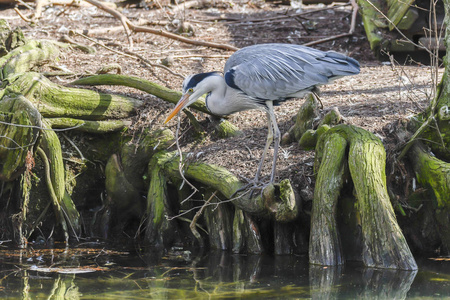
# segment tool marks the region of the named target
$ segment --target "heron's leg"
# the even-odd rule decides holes
[[[273,110],[273,105],[272,101],[266,101],[267,107],[268,108],[266,112],[268,121],[268,133],[265,147],[261,158],[259,164],[256,174],[253,180],[246,185],[240,188],[233,193],[232,197],[239,192],[248,189],[251,185],[252,189],[250,196],[251,198],[256,189],[263,191],[265,184],[259,185],[259,178],[264,161],[268,150],[275,137],[274,156],[272,168],[272,173],[270,178],[270,182],[273,183],[274,178],[277,155],[280,139],[280,132],[277,125],[275,116]]]
[[[261,171],[265,158],[267,152],[269,147],[273,140],[273,131],[271,119],[270,114],[266,111],[267,112],[268,124],[268,133],[265,147],[257,169],[256,174],[253,180],[248,180],[247,178],[248,183],[234,192],[231,197],[233,197],[238,193],[242,191],[247,190],[250,186],[251,188],[250,198],[251,198],[256,189],[260,189],[261,191],[262,192],[265,185],[259,183],[259,178]]]
[[[271,119],[270,114],[271,113],[267,112],[268,126],[268,133],[266,142],[261,159],[260,160],[258,168],[255,176],[254,181],[256,183],[258,182],[259,178],[265,158],[266,155],[269,147],[273,140],[273,131]],[[273,103],[270,101],[266,101],[271,103]]]
[[[276,170],[276,164],[277,160],[278,152],[281,136],[280,131],[277,125],[276,117],[274,113],[273,106],[273,102],[271,101],[266,101],[266,102],[268,109],[269,122],[272,123],[268,126],[273,129],[273,133],[272,138],[274,142],[274,150],[272,168],[270,179],[270,182],[273,183],[274,181],[275,174]]]

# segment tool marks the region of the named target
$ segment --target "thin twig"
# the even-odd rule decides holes
[[[0,139],[4,138],[5,139],[11,141],[14,145],[15,143],[16,147],[7,147],[5,146],[0,144],[0,148],[11,150],[21,149],[24,150],[29,147],[35,144],[33,143],[23,146],[21,146],[17,141],[10,137],[2,135],[0,135]]]
[[[435,48],[432,52],[426,46],[418,45],[410,41],[412,44],[425,50],[429,53],[432,64],[431,69],[431,78],[433,87],[431,97],[431,101],[429,107],[429,114],[426,119],[422,124],[414,133],[406,144],[397,158],[397,160],[401,160],[404,157],[416,140],[432,122],[436,122],[435,115],[435,111],[441,94],[442,86],[439,90],[438,80],[439,74],[438,76],[439,60],[438,52]],[[432,32],[434,31],[436,41],[438,44],[442,34],[442,27],[440,31],[438,36],[436,13],[435,3],[432,0],[430,3],[430,13],[429,18],[434,21],[430,26],[434,25],[434,27],[429,29]],[[400,30],[381,12],[369,1],[367,2],[372,6],[387,19],[404,38],[408,40]],[[439,134],[440,134],[439,128],[436,128]],[[443,137],[440,135],[441,141]]]
[[[192,220],[190,224],[190,229],[194,236],[195,236],[199,243],[201,248],[205,247],[204,246],[204,243],[202,238],[201,237],[201,236],[196,228],[196,225],[197,221],[202,214],[205,209],[216,195],[217,191],[215,191],[196,213]]]
[[[165,70],[173,75],[177,76],[184,79],[185,77],[184,75],[180,74],[161,64],[157,64],[151,63],[151,62],[140,55],[131,51],[125,50],[123,50],[127,53],[133,55],[144,63],[152,67],[156,67],[161,68]]]
[[[147,53],[151,54],[160,55],[164,54],[165,53],[184,52],[195,51],[201,52],[199,51],[203,51],[207,49],[207,47],[196,47],[198,48],[182,49],[171,49],[155,51],[148,51]]]
[[[33,10],[33,7],[21,0],[16,0],[16,2],[17,2],[21,5],[22,5],[31,10]]]
[[[51,202],[48,202],[44,209],[43,209],[39,215],[34,221],[32,225],[30,227],[27,238],[31,237],[32,234],[37,227],[38,225],[43,219],[45,217],[48,210],[51,204]]]
[[[18,17],[22,18],[25,22],[30,23],[33,21],[21,13],[19,9],[16,7],[15,6],[14,11],[20,16]]]
[[[185,55],[172,55],[171,57],[175,59],[176,58],[213,58],[222,59],[226,59],[230,57],[230,55],[211,55],[193,54],[189,54]],[[166,57],[153,57],[152,60],[158,60],[163,59]]]
[[[319,44],[327,42],[341,38],[342,38],[354,35],[351,33],[344,33],[342,34],[341,34],[325,38],[319,40],[313,41],[307,43],[301,44],[304,46],[310,46]]]
[[[184,165],[183,162],[183,155],[179,142],[179,134],[181,122],[180,120],[181,120],[180,116],[178,114],[178,121],[176,133],[176,138],[175,136],[177,149],[180,158],[178,168],[179,166],[179,171],[180,175],[183,180],[183,182],[180,187],[180,190],[184,183],[186,183],[193,189],[193,193],[186,198],[180,203],[182,204],[191,198],[197,191],[198,193],[198,189],[185,178],[183,170]]]
[[[397,60],[395,60],[394,56],[383,50],[380,50],[381,53],[386,55],[388,56],[391,63],[393,72],[395,72],[398,77],[400,78],[404,76],[408,79],[411,84],[407,85],[403,80],[400,81],[404,88],[408,90],[408,97],[419,110],[423,110],[419,102],[415,100],[412,96],[413,96],[419,100],[420,100],[420,96],[415,94],[419,92],[420,92],[424,93],[427,98],[428,94],[420,89],[417,88],[415,84],[413,84],[413,80],[409,74],[405,71],[405,68],[401,67]],[[398,70],[397,65],[399,65],[400,67],[400,72],[396,71]],[[399,89],[399,93],[401,92],[401,89]],[[401,97],[399,94],[399,99]]]
[[[79,154],[82,161],[86,161],[85,157],[84,156],[81,151],[72,140],[68,137],[67,136],[67,135],[63,133],[62,135],[74,148]]]
[[[433,118],[436,127],[435,128],[438,133],[441,143],[441,146],[445,149],[446,147],[441,131],[440,131],[438,122],[437,122],[436,118]]]
[[[109,33],[113,33],[117,32],[124,31],[124,27],[122,26],[115,26],[113,27],[103,28],[83,29],[82,33],[87,36],[98,35],[103,35]],[[165,26],[169,24],[169,22],[167,21],[152,21],[141,19],[140,18],[137,22],[138,25],[156,25]]]
[[[272,21],[287,19],[290,19],[296,17],[300,17],[306,15],[315,13],[332,9],[338,5],[330,5],[326,7],[302,12],[293,14],[286,14],[286,15],[267,18],[263,18],[247,19],[244,20],[240,19],[232,19],[233,21],[221,23],[222,24],[227,24],[250,23],[254,23]],[[197,22],[203,22],[207,21],[212,22],[224,20],[229,20],[231,19],[226,17],[224,18],[213,18],[200,21],[194,20],[193,20],[188,21],[194,23]],[[349,4],[341,4],[343,5],[339,5],[340,6],[345,6]]]
[[[247,190],[241,194],[235,197],[233,197],[227,200],[221,200],[220,203],[209,203],[208,206],[210,205],[214,205],[216,206],[220,204],[229,203],[227,202],[232,202],[237,199],[239,199],[248,194],[251,193],[251,189],[249,189]],[[193,211],[202,207],[203,206],[196,206],[184,211],[181,213],[177,215],[171,217],[167,217],[167,220],[170,221],[175,219],[179,217],[187,214]]]
[[[131,37],[131,32],[129,27],[129,23],[131,23],[124,15],[117,11],[107,6],[102,3],[95,0],[84,0],[87,2],[107,12],[112,15],[118,19],[119,19],[123,26],[127,36],[129,43],[130,48],[133,48],[133,41]]]
[[[352,8],[352,16],[350,28],[349,33],[352,34],[355,32],[356,25],[356,21],[358,9],[359,8],[357,2],[356,4],[356,0],[350,0],[350,1]]]
[[[32,128],[42,130],[61,131],[66,131],[70,130],[75,129],[84,125],[86,124],[82,123],[84,124],[79,124],[75,126],[67,128],[58,129],[50,128],[45,128],[40,126],[32,125],[28,125],[18,124],[2,121],[0,121],[0,124],[9,125],[19,127]]]
[[[71,31],[70,34],[72,33],[84,38],[114,53],[124,56],[132,58],[136,58],[133,56],[120,51],[118,51],[105,45],[104,44],[93,39],[77,31]]]
[[[14,150],[19,149],[24,150],[31,146],[35,145],[36,141],[36,139],[31,143],[27,145],[22,146],[17,143],[14,139],[7,136],[0,136],[0,139],[4,138],[10,141],[16,145],[16,147],[7,147],[3,145],[0,144],[0,148],[6,149],[9,150]]]
[[[190,223],[192,222],[192,220],[184,217],[178,217],[177,219],[181,221],[187,222]],[[197,227],[207,234],[208,234],[208,231],[203,227],[199,224],[198,223],[194,225]]]

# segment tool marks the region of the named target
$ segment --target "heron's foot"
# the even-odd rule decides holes
[[[248,182],[244,186],[238,189],[233,193],[232,197],[233,197],[238,193],[245,191],[249,191],[250,193],[250,198],[254,197],[253,196],[257,191],[262,194],[263,191],[266,186],[270,184],[271,183],[265,183],[259,180],[258,178],[250,179],[240,176],[243,179]]]

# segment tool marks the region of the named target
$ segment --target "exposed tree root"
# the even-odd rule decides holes
[[[346,154],[347,141],[340,135],[335,133],[327,136],[325,141],[321,145],[324,149],[318,149],[322,154],[323,158],[321,162],[317,177],[312,211],[311,230],[309,248],[309,259],[312,264],[329,265],[339,265],[344,264],[344,257],[342,251],[336,219],[338,214],[336,210],[338,198],[345,179],[344,172],[347,167]]]
[[[11,93],[7,93],[0,100],[0,166],[0,180],[5,181],[12,181],[22,174],[27,169],[25,165],[28,151],[32,150],[39,136],[39,129],[41,126],[41,118],[40,114],[31,103],[24,96]]]
[[[277,221],[285,222],[293,220],[296,218],[298,210],[295,200],[295,196],[288,180],[284,180],[279,184],[266,186],[261,193],[254,193],[251,197],[249,192],[242,192],[232,199],[232,203],[237,207],[251,214],[262,216],[271,216]],[[231,199],[235,192],[244,185],[243,183],[226,169],[216,166],[203,163],[195,163],[188,163],[184,169],[184,177],[194,180],[209,187],[214,190],[218,190],[225,198]],[[175,178],[182,179],[178,169],[179,158],[176,152],[159,152],[152,157],[158,165],[161,166],[161,171],[167,176]],[[275,195],[279,192],[279,196]]]
[[[417,266],[396,219],[388,194],[386,185],[385,166],[386,157],[384,148],[380,140],[370,133],[354,126],[339,125],[330,129],[319,139],[316,156],[316,166],[319,170],[318,185],[315,190],[315,197],[329,198],[328,203],[320,205],[328,208],[325,215],[313,216],[312,230],[324,230],[324,221],[327,234],[323,235],[312,232],[310,237],[329,236],[327,240],[313,248],[320,251],[323,256],[318,258],[312,253],[313,263],[333,263],[338,264],[342,261],[339,255],[339,242],[336,241],[335,222],[330,213],[335,210],[337,194],[342,181],[342,159],[334,158],[329,155],[340,155],[347,150],[341,148],[339,152],[332,145],[334,139],[341,140],[333,136],[337,134],[346,140],[349,146],[348,159],[348,165],[358,202],[358,210],[361,217],[361,225],[363,242],[362,247],[362,258],[365,265],[370,267],[393,268],[415,270]],[[334,174],[337,176],[324,176],[323,174]],[[346,144],[342,141],[340,146],[344,148]],[[333,147],[331,153],[328,147]],[[328,162],[333,161],[333,166]],[[319,213],[313,210],[313,214]]]
[[[433,156],[429,153],[417,142],[412,148],[409,157],[412,160],[415,173],[420,184],[425,187],[432,190],[435,202],[433,206],[436,221],[439,225],[438,230],[442,241],[447,252],[450,251],[450,163],[445,162]]]
[[[94,91],[83,89],[63,87],[52,82],[38,73],[29,72],[16,76],[15,80],[10,80],[10,84],[7,88],[25,95],[29,100],[33,102],[44,118],[56,118],[60,117],[90,120],[119,119],[128,117],[135,113],[136,109],[143,105],[142,101],[125,96],[101,93]]]

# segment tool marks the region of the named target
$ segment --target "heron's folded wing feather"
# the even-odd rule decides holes
[[[248,95],[257,98],[272,100],[282,100],[296,94],[310,90],[315,86],[325,84],[334,78],[359,73],[359,65],[357,61],[336,52],[325,52],[297,45],[275,44],[264,44],[243,48],[230,57],[225,66],[225,79],[228,85],[241,90]]]

